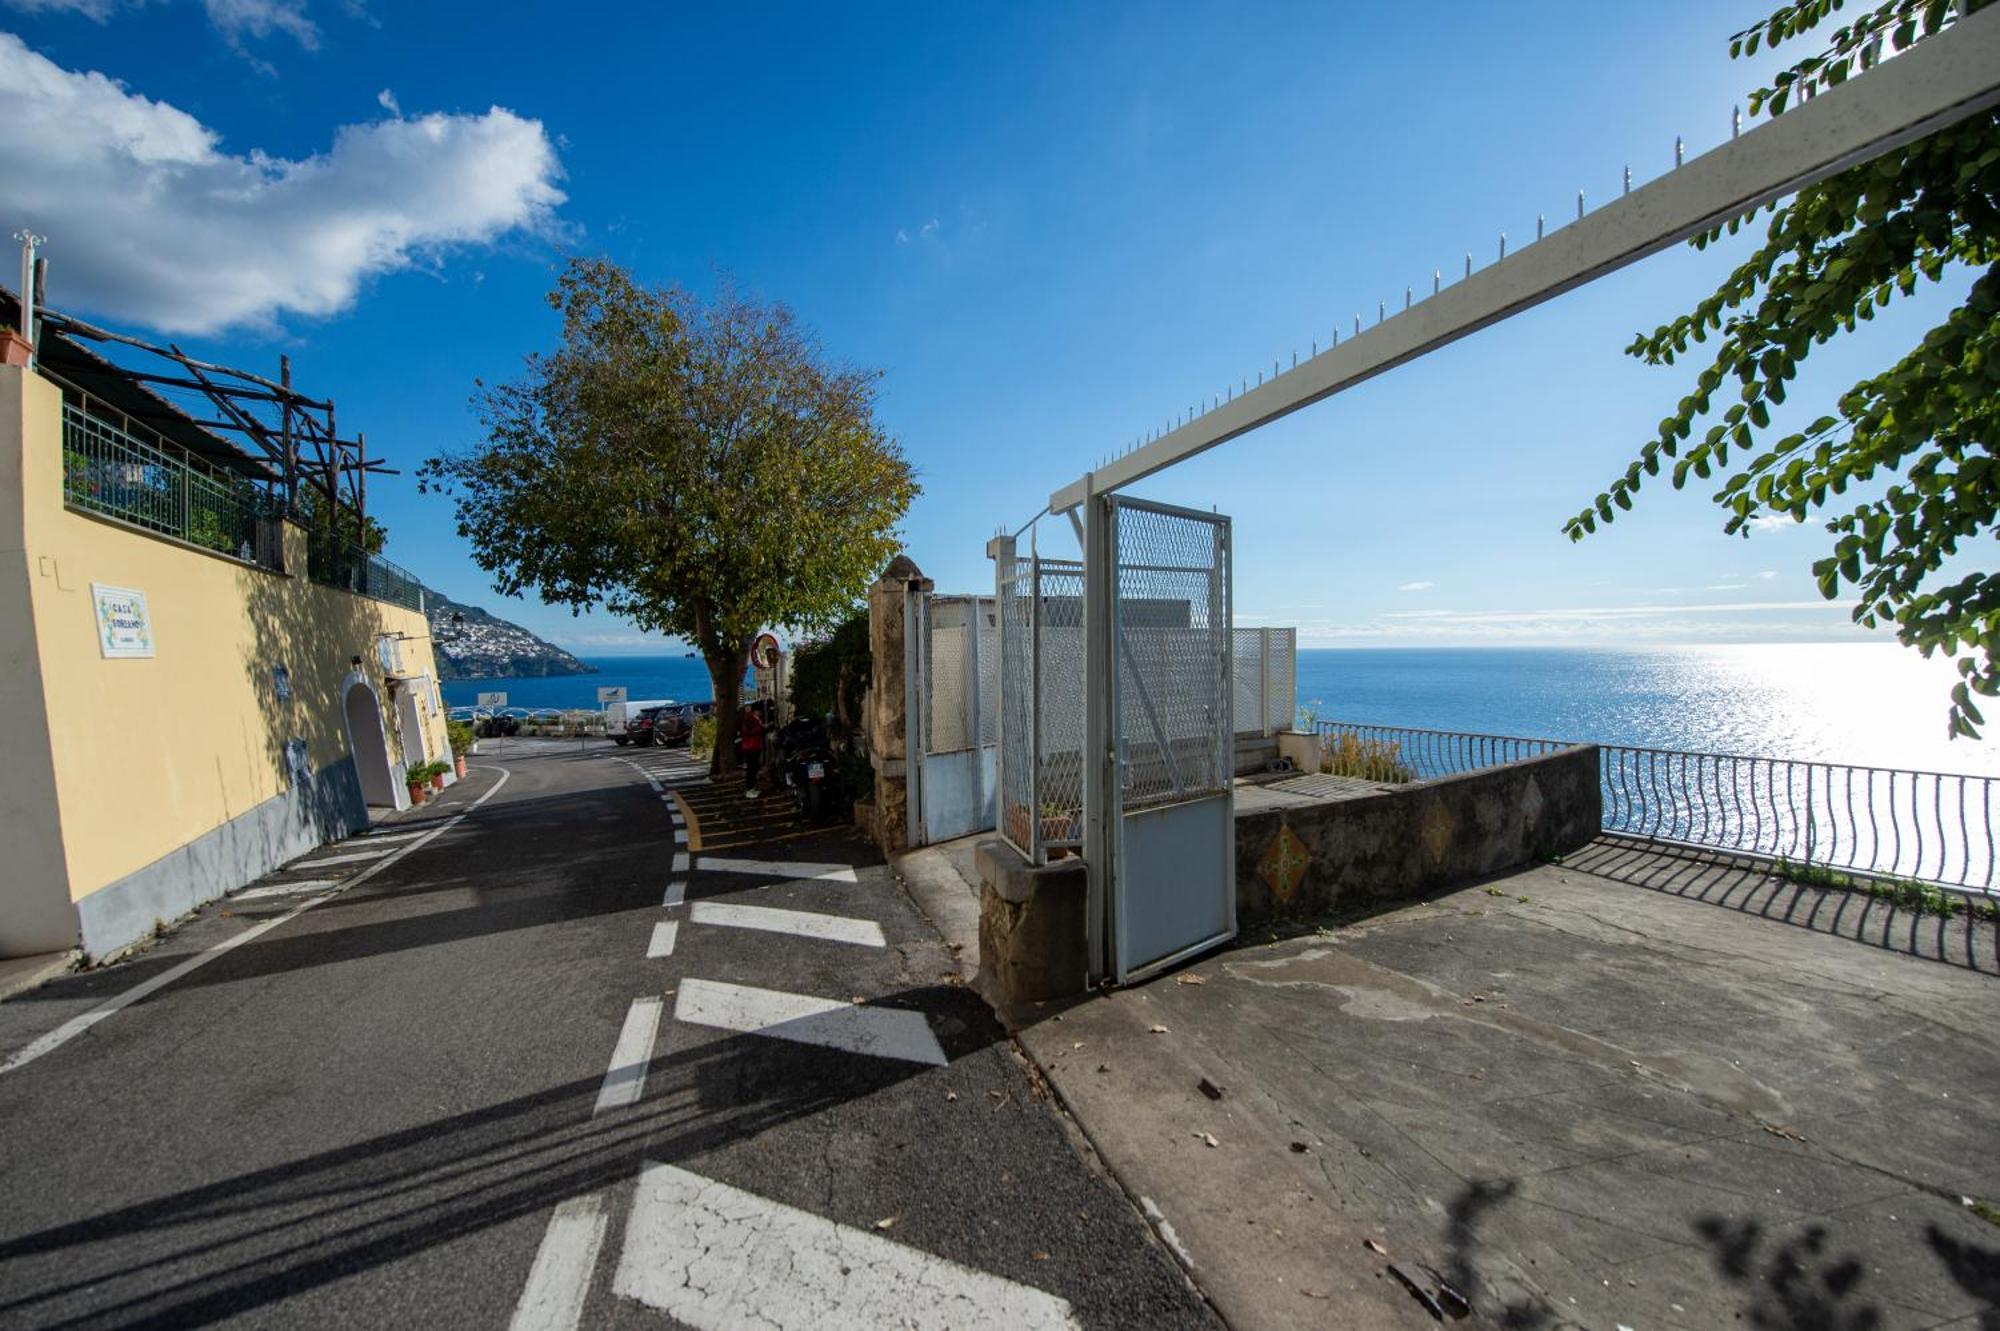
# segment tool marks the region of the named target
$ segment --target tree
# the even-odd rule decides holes
[[[803,714],[832,717],[836,731],[845,735],[857,729],[860,723],[861,699],[868,685],[872,664],[869,612],[865,605],[857,607],[826,635],[797,645],[793,653],[790,671],[790,689],[793,705]]]
[[[1671,365],[1695,343],[1718,339],[1711,360],[1626,471],[1564,528],[1574,542],[1630,507],[1643,482],[1671,461],[1671,481],[1723,479],[1713,499],[1726,510],[1725,532],[1748,534],[1755,523],[1820,516],[1837,540],[1813,568],[1821,594],[1832,600],[1848,587],[1858,596],[1852,618],[1870,628],[1893,622],[1900,642],[1923,653],[1959,656],[1948,721],[1953,734],[1975,737],[1984,720],[1973,696],[2000,694],[2000,576],[1988,566],[1949,580],[1944,565],[1977,537],[1998,535],[2000,396],[2000,112],[1989,110],[1802,190],[1771,213],[1763,243],[1690,313],[1635,339],[1627,353],[1654,365]],[[1805,429],[1771,439],[1771,412],[1813,348],[1873,318],[1878,309],[1970,269],[1974,277],[1968,296],[1895,363],[1857,383]],[[1830,49],[1792,65],[1750,96],[1750,112],[1774,115],[1937,32],[1987,0],[1888,0],[1835,30]],[[1813,30],[1843,5],[1840,0],[1795,0],[1732,39],[1731,56],[1745,56]],[[1692,432],[1733,376],[1737,397],[1699,439]],[[1880,492],[1843,503],[1840,496],[1880,478],[1890,482]],[[1698,249],[1720,238],[1719,230],[1693,240]]]
[[[432,458],[422,469],[422,485],[454,494],[458,529],[503,595],[533,589],[548,603],[605,608],[645,629],[683,637],[700,651],[711,675],[718,723],[715,769],[733,767],[737,704],[751,643],[763,627],[818,630],[840,619],[898,547],[895,526],[919,490],[910,464],[873,417],[879,374],[830,364],[785,306],[758,302],[726,286],[709,303],[678,287],[648,288],[607,259],[570,262],[548,300],[563,318],[560,345],[547,355],[532,355],[518,381],[478,389],[475,400],[487,437],[471,451]]]

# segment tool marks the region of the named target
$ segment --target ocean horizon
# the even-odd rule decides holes
[[[1300,710],[1319,719],[1836,762],[1984,775],[2000,774],[2000,744],[1948,738],[1948,690],[1956,677],[1949,660],[1924,658],[1893,643],[1785,643],[1669,646],[1639,648],[1498,646],[1301,648],[1296,690]],[[448,705],[471,705],[479,692],[503,691],[511,707],[595,707],[598,687],[623,685],[632,699],[709,700],[713,693],[701,659],[664,655],[581,657],[598,671],[587,675],[448,681],[441,685]]]

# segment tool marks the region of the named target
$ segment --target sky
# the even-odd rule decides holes
[[[418,463],[477,443],[474,383],[509,379],[558,329],[542,297],[568,255],[609,255],[646,281],[712,289],[720,276],[794,307],[833,359],[882,371],[881,419],[916,465],[924,490],[903,524],[907,550],[943,592],[991,589],[985,538],[1028,522],[1055,489],[1189,406],[1430,284],[1574,214],[1579,189],[1592,206],[1671,168],[1676,134],[1694,155],[1727,137],[1731,110],[1772,66],[1728,59],[1728,35],[1767,12],[1769,0],[1293,5],[692,6],[288,0],[0,0],[0,223],[45,234],[52,306],[266,374],[288,353],[302,389],[337,400],[340,421],[403,473],[370,483],[370,508],[390,529],[389,555],[456,600],[482,605],[588,657],[662,649],[619,619],[498,597],[455,531],[448,500],[416,492]],[[1152,478],[1133,493],[1232,516],[1238,622],[1298,626],[1303,646],[1850,641],[1862,636],[1809,575],[1831,539],[1814,524],[1726,537],[1705,489],[1648,488],[1636,510],[1578,546],[1560,528],[1622,469],[1690,385],[1695,367],[1647,368],[1623,348],[1708,293],[1749,241],[1678,249],[1588,286]],[[1848,384],[1911,346],[1970,286],[1959,274],[1812,356],[1777,423],[1819,415]],[[1045,553],[1074,553],[1066,523],[1034,531]]]

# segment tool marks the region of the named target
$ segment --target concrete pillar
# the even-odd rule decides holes
[[[905,605],[913,595],[928,595],[935,586],[907,556],[898,556],[869,590],[871,672],[869,693],[865,703],[866,734],[874,774],[871,825],[863,829],[889,854],[909,849],[911,737],[920,733],[919,719],[910,715],[913,679],[908,668],[910,649],[906,627]]]

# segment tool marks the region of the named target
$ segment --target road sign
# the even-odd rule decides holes
[[[506,707],[508,700],[508,694],[504,692],[482,692],[477,695],[477,706],[481,708],[494,709]]]
[[[754,642],[751,653],[751,664],[759,670],[769,670],[776,665],[779,655],[779,644],[776,636],[767,632],[760,634]]]
[[[627,688],[623,686],[601,686],[596,689],[597,699],[601,706],[613,703],[622,703],[627,701]]]

